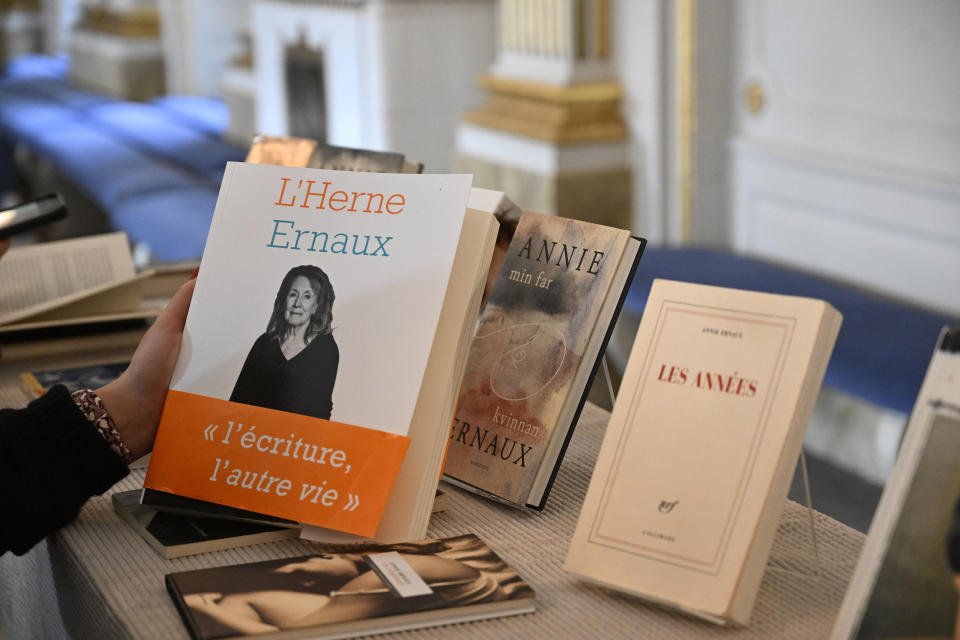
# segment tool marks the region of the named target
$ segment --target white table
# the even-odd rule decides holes
[[[545,639],[596,637],[707,638],[711,637],[820,638],[828,634],[865,536],[818,513],[816,519],[823,574],[815,578],[807,511],[794,503],[787,504],[750,626],[724,629],[575,579],[562,572],[563,562],[609,414],[588,403],[581,418],[545,510],[541,513],[511,509],[447,486],[448,509],[433,516],[429,532],[434,538],[472,532],[478,534],[528,581],[536,592],[537,612],[532,615],[422,630],[418,638],[504,638]],[[301,555],[317,551],[316,545],[292,540],[165,561],[113,514],[107,495],[90,500],[77,520],[20,559],[8,554],[0,559],[0,638],[66,637],[85,638],[184,638],[188,635],[164,587],[163,576],[169,572]],[[143,471],[135,471],[115,487],[115,491],[139,487]]]

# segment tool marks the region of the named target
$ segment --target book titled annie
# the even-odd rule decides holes
[[[515,505],[543,509],[551,486],[625,295],[637,266],[645,242],[626,231],[591,223],[524,211],[476,331],[452,429],[445,471],[447,480],[488,497]]]
[[[443,443],[444,425],[449,423],[462,365],[446,353],[457,351],[457,339],[476,308],[471,294],[481,282],[485,268],[483,251],[458,251],[462,232],[475,234],[477,247],[492,243],[491,216],[466,211],[471,177],[371,174],[232,163],[227,168],[211,226],[175,372],[164,408],[145,488],[365,536],[374,536],[413,436]],[[415,480],[405,490],[425,494],[423,526],[400,527],[395,536],[408,537],[424,529],[436,483],[420,487]],[[440,375],[450,388],[423,388],[426,377]],[[434,344],[448,334],[455,338],[440,349]]]

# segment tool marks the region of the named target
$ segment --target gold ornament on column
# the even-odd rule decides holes
[[[746,83],[743,93],[744,97],[744,102],[748,111],[752,114],[756,115],[763,111],[766,102],[764,85],[759,80],[751,80]]]

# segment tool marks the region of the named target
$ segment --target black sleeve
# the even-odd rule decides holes
[[[128,467],[108,445],[95,426],[86,420],[64,387],[59,385],[21,410],[0,409],[0,534],[0,555],[11,549],[16,555],[22,555],[48,534],[70,522],[89,497],[104,492],[129,472]]]
[[[262,354],[263,348],[268,339],[264,333],[255,342],[248,353],[229,399],[232,402],[237,402],[247,404],[258,404],[260,382],[258,373],[262,366]]]

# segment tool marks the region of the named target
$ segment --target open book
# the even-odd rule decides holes
[[[126,235],[120,232],[106,234],[12,248],[0,261],[0,280],[4,285],[0,290],[0,326],[6,332],[50,327],[67,324],[78,324],[155,317],[162,308],[162,304],[142,306],[142,290],[144,281],[153,275],[153,271],[135,272]]]
[[[457,391],[497,229],[494,216],[467,208],[471,177],[338,172],[230,162],[220,192],[184,334],[184,341],[164,410],[145,487],[384,541],[422,538],[432,508]]]

